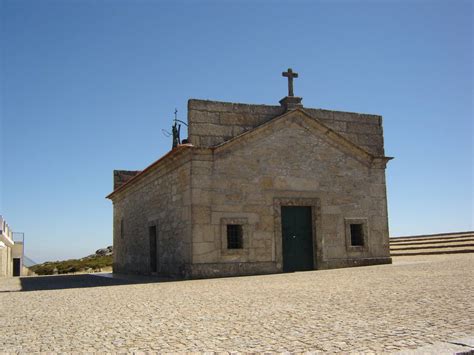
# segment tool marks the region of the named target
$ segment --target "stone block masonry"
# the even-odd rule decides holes
[[[140,173],[140,171],[134,171],[118,170],[114,170],[114,190],[118,189],[119,188],[130,180],[134,177]]]
[[[143,172],[138,180],[126,190],[118,190],[113,200],[114,204],[114,272],[123,273],[149,274],[151,261],[150,248],[150,226],[156,227],[157,247],[157,268],[156,273],[177,277],[183,277],[186,273],[185,267],[190,263],[191,224],[190,175],[190,154],[184,149],[178,149],[170,159],[160,160],[152,169]]]
[[[284,109],[280,106],[256,105],[190,99],[188,103],[189,140],[194,146],[205,147],[211,147],[222,143],[236,136],[253,129],[284,113]],[[303,108],[309,115],[319,120],[341,135],[375,155],[384,155],[384,148],[382,122],[382,117],[378,115],[363,114],[319,109]]]
[[[285,106],[251,105],[190,99],[188,103],[189,144],[180,145],[141,172],[115,171],[115,190],[109,195],[114,205],[114,271],[121,273],[155,274],[183,278],[199,278],[284,272],[298,255],[306,256],[306,269],[322,269],[390,263],[385,167],[388,160],[384,155],[382,116]],[[307,229],[303,232],[297,230],[288,234],[282,214],[282,208],[299,207],[308,212]],[[307,240],[304,248],[289,250],[288,237]],[[233,245],[230,238],[237,238]]]
[[[245,135],[232,145],[223,145],[214,149],[195,149],[192,161],[192,182],[193,196],[206,196],[203,200],[193,200],[193,264],[191,268],[193,277],[205,277],[223,275],[280,272],[282,268],[281,232],[279,212],[282,205],[312,206],[314,210],[314,229],[316,254],[315,267],[320,268],[346,267],[390,262],[389,254],[385,188],[384,169],[368,166],[353,156],[334,146],[334,142],[326,136],[307,132],[311,128],[305,125],[306,119],[298,111],[286,120],[270,124],[255,136]],[[229,256],[223,244],[222,219],[243,218],[248,223],[247,234],[249,248]],[[366,248],[352,249],[347,246],[345,218],[361,218],[368,223],[368,237]]]

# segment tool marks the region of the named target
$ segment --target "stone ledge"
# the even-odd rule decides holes
[[[254,104],[228,102],[196,99],[188,99],[188,110],[207,111],[213,112],[256,113],[264,114],[269,113],[274,113],[277,115],[283,114],[282,107],[276,105]],[[332,119],[346,121],[358,120],[362,121],[373,122],[377,124],[381,123],[382,116],[374,114],[352,112],[348,111],[330,110],[326,109],[305,107],[304,109],[312,115],[313,114],[323,119]]]
[[[227,277],[242,276],[259,275],[279,273],[281,270],[277,266],[276,262],[230,262],[226,263],[206,263],[190,265],[190,272],[187,276],[192,279],[209,278]]]
[[[372,258],[350,259],[327,259],[318,263],[318,269],[331,269],[351,267],[364,266],[376,265],[385,264],[392,264],[392,257],[381,257],[379,258]]]
[[[232,112],[255,113],[262,113],[275,112],[276,114],[281,113],[281,106],[276,106],[260,104],[249,104],[243,103],[225,102],[208,100],[192,99],[188,99],[188,111],[193,110],[203,111],[218,112]]]

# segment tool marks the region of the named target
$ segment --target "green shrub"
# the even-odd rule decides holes
[[[80,259],[73,259],[61,261],[50,262],[46,262],[42,264],[35,265],[30,268],[32,271],[39,275],[53,275],[56,268],[59,274],[73,273],[77,272],[84,271],[90,268],[96,270],[111,266],[113,262],[113,256],[109,255],[110,256],[96,256]]]

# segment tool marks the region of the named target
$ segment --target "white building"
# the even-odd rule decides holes
[[[0,277],[11,276],[20,276],[24,274],[23,269],[23,241],[19,242],[14,242],[13,237],[13,231],[4,218],[0,214]]]

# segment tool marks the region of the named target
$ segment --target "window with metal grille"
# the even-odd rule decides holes
[[[228,224],[227,227],[227,248],[230,249],[243,249],[243,232],[242,225],[232,224]]]
[[[351,241],[351,245],[354,246],[364,246],[364,231],[363,224],[350,224]]]

